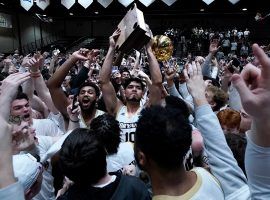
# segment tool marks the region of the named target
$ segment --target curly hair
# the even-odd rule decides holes
[[[112,116],[108,114],[103,114],[93,119],[90,125],[90,130],[92,130],[92,132],[97,138],[105,147],[109,155],[116,153],[117,153],[119,145],[121,141],[120,136],[120,131],[119,122]]]

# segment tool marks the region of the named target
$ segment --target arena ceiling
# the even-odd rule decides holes
[[[178,16],[190,14],[229,14],[240,13],[253,15],[258,12],[264,15],[268,14],[270,11],[270,4],[269,0],[241,0],[235,4],[230,3],[229,0],[214,0],[209,6],[201,0],[178,0],[170,6],[166,5],[162,0],[155,0],[151,5],[147,7],[142,4],[139,0],[134,0],[138,7],[140,9],[147,15],[153,16],[166,15]],[[29,13],[34,14],[38,13],[44,15],[59,18],[63,17],[103,17],[124,15],[128,9],[116,0],[115,0],[105,9],[97,0],[93,0],[93,3],[86,9],[79,4],[77,0],[75,4],[69,9],[65,8],[61,3],[61,0],[50,0],[50,4],[44,11],[35,5],[28,11],[23,9],[20,4],[20,0],[0,0],[0,10],[13,12],[20,13]],[[246,11],[242,10],[242,9],[246,8]],[[70,13],[74,14],[70,16]]]

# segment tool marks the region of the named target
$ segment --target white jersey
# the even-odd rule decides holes
[[[80,115],[79,117],[80,121],[79,122],[80,128],[88,128],[88,127],[84,120],[82,116]],[[95,117],[93,118],[95,118],[103,114],[104,114],[104,112],[100,110],[96,109]]]
[[[131,116],[128,116],[127,108],[126,106],[122,106],[117,113],[116,118],[119,122],[120,127],[121,131],[121,142],[133,142],[134,144],[134,138],[137,125],[137,122],[139,118],[142,107],[139,108],[136,113]]]
[[[129,142],[123,142],[119,144],[119,145],[117,153],[110,155],[106,157],[107,167],[107,171],[110,172],[115,172],[121,170],[124,166],[129,165],[135,163],[134,152],[133,148],[133,144]]]
[[[189,200],[207,200],[221,200],[225,199],[224,194],[218,182],[209,172],[202,168],[198,167],[191,170],[192,171],[196,173],[197,177],[196,183],[184,194],[180,196],[179,196],[157,195],[153,197],[153,200]]]

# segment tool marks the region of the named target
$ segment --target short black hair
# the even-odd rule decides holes
[[[143,91],[145,87],[142,80],[140,78],[134,77],[130,77],[132,78],[127,79],[123,84],[124,89],[126,89],[128,85],[132,82],[136,82],[140,84],[142,88]]]
[[[80,90],[84,87],[85,87],[89,86],[94,88],[96,95],[98,98],[100,95],[100,90],[98,86],[94,83],[89,81],[87,81],[82,84],[80,86],[78,90],[78,93],[80,93]]]
[[[147,157],[152,159],[158,166],[164,169],[177,169],[183,167],[183,160],[186,154],[190,148],[192,140],[191,133],[192,129],[190,124],[188,120],[184,117],[178,109],[169,108],[158,106],[152,106],[141,111],[141,115],[138,121],[135,136],[135,147],[136,152],[139,150],[143,152]]]
[[[186,102],[181,99],[177,97],[172,95],[169,95],[165,97],[166,107],[166,108],[170,108],[179,109],[179,110],[182,114],[182,115],[188,119],[190,115],[190,112],[188,107],[186,103]]]
[[[28,94],[26,94],[22,92],[18,92],[14,100],[18,100],[25,99],[28,101],[29,101],[29,99],[27,95]]]
[[[92,133],[96,135],[97,139],[102,143],[106,149],[108,154],[110,155],[116,153],[117,153],[119,145],[121,141],[120,136],[120,131],[119,122],[112,116],[108,114],[103,114],[93,119],[90,125],[90,130],[92,130]]]
[[[89,129],[81,128],[77,128],[71,132],[64,142],[61,149],[59,153],[59,163],[62,170],[65,176],[66,176],[76,184],[85,186],[97,183],[100,179],[106,175],[106,151],[104,147],[97,139],[93,133],[92,135]]]

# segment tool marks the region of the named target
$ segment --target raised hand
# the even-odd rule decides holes
[[[110,47],[115,48],[116,42],[121,32],[121,31],[118,27],[114,32],[109,38],[109,41]]]
[[[38,71],[40,68],[44,60],[43,56],[41,55],[35,55],[35,56],[29,59],[27,63],[27,64],[30,68],[31,71],[34,72]]]
[[[176,72],[176,68],[168,67],[165,69],[165,79],[168,81],[173,80],[175,76]]]
[[[88,60],[89,60],[88,55],[90,52],[91,51],[85,48],[82,48],[77,51],[73,52],[72,56],[70,56],[76,60],[76,61],[81,60],[85,61]]]
[[[77,100],[74,106],[76,107],[76,108],[72,110],[73,105],[71,103],[67,108],[67,112],[70,120],[73,121],[77,121],[79,120],[79,116],[81,111],[80,108],[79,103]],[[73,96],[72,100],[74,101],[73,98],[77,98]]]
[[[98,54],[99,56],[100,50],[96,49],[93,49],[90,51],[89,52],[87,55],[87,57],[90,63],[92,63],[96,61]]]
[[[194,102],[195,105],[198,106],[208,103],[205,97],[205,89],[206,87],[203,79],[201,67],[199,63],[192,62],[192,63],[193,64],[189,65],[189,69],[185,68],[184,70],[184,74],[189,92],[193,98]]]
[[[21,66],[22,65],[24,67],[29,67],[29,63],[27,62],[31,59],[31,55],[29,54],[27,55],[23,58]]]
[[[258,68],[251,64],[246,65],[240,75],[235,73],[232,77],[232,81],[234,85],[240,94],[241,100],[243,107],[246,112],[257,120],[264,120],[269,119],[270,115],[270,106],[269,102],[270,98],[270,60],[268,56],[264,52],[256,43],[252,46],[254,54],[257,58],[261,65],[261,69]]]
[[[10,75],[1,82],[0,91],[0,97],[2,96],[3,92],[5,93],[4,96],[10,96],[12,98],[16,95],[18,87],[24,82],[29,79],[30,79],[30,73],[28,72],[24,73],[15,73]]]

